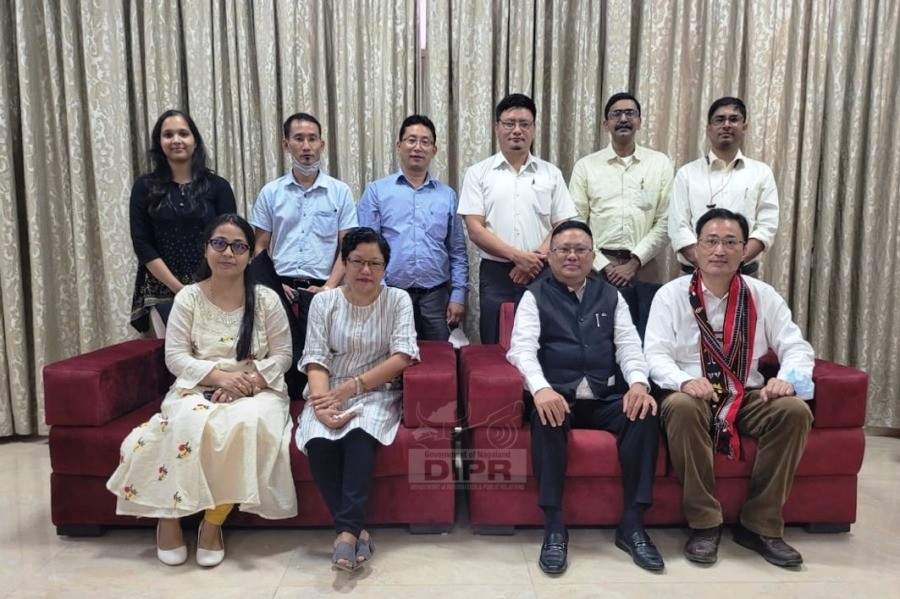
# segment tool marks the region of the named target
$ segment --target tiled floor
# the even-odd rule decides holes
[[[665,573],[656,575],[639,570],[624,553],[614,547],[612,529],[576,529],[571,532],[569,572],[555,579],[542,574],[536,561],[542,531],[526,529],[506,538],[474,536],[463,521],[450,535],[414,536],[401,529],[375,529],[373,536],[378,546],[373,565],[360,574],[333,573],[329,566],[331,533],[323,530],[231,530],[226,536],[228,556],[220,567],[203,571],[191,561],[180,567],[166,567],[156,560],[152,535],[146,530],[114,530],[97,539],[57,538],[49,516],[49,457],[45,439],[0,443],[0,597],[88,597],[92,599],[154,597],[278,598],[344,594],[377,598],[428,597],[674,597],[732,599],[747,597],[900,597],[900,438],[869,435],[860,484],[859,518],[849,534],[810,535],[798,528],[789,528],[785,538],[802,552],[806,562],[800,570],[784,570],[768,564],[753,553],[734,544],[726,533],[717,566],[699,567],[687,562],[680,552],[686,533],[679,529],[654,529],[650,531],[668,564]]]

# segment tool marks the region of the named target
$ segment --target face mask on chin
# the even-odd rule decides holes
[[[320,169],[320,162],[319,160],[309,165],[305,165],[299,162],[291,154],[292,168],[294,170],[302,176],[311,176],[317,173]]]

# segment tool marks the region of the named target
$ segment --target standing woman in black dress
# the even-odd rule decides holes
[[[130,200],[130,227],[133,246],[139,262],[132,304],[131,323],[138,331],[147,332],[151,323],[157,337],[165,338],[165,327],[175,294],[185,285],[196,282],[195,273],[204,259],[202,233],[208,223],[221,214],[237,212],[232,186],[208,167],[206,149],[197,127],[188,114],[177,110],[168,110],[159,117],[153,129],[148,153],[152,171],[139,177],[134,184]]]

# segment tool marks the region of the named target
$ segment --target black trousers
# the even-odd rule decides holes
[[[500,307],[504,302],[519,302],[527,286],[514,283],[510,278],[510,273],[515,265],[511,263],[482,259],[480,264],[479,273],[480,335],[482,344],[499,344],[499,327]]]
[[[322,495],[334,519],[335,530],[338,534],[348,532],[358,537],[364,526],[364,513],[371,491],[374,471],[375,449],[378,441],[362,429],[355,429],[344,437],[335,441],[317,438],[308,441],[306,447],[310,467],[314,480]]]
[[[447,309],[450,298],[450,288],[445,285],[428,291],[420,292],[416,290],[407,290],[412,301],[414,314],[415,326],[418,339],[423,340],[431,340],[448,341],[450,330],[446,319]]]
[[[568,431],[573,428],[582,428],[608,431],[617,435],[617,447],[622,476],[625,510],[636,507],[649,507],[652,503],[652,492],[658,449],[659,424],[658,417],[649,414],[642,420],[630,421],[622,411],[622,399],[612,401],[594,400],[575,400],[562,426],[554,427],[542,424],[536,412],[532,411],[532,428],[531,443],[533,470],[538,486],[538,506],[561,509],[568,458],[567,448]]]

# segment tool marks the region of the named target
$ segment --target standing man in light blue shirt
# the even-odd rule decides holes
[[[338,259],[340,243],[346,231],[357,226],[355,204],[349,186],[320,170],[320,158],[325,146],[319,121],[308,113],[298,113],[288,117],[283,126],[282,148],[291,156],[292,168],[287,174],[266,184],[259,194],[249,220],[255,229],[256,239],[254,255],[268,252],[287,298],[299,305],[294,342],[294,356],[298,359],[305,341],[307,313],[314,294],[339,285],[344,275],[343,262]]]
[[[431,177],[427,169],[437,152],[435,125],[427,116],[411,115],[402,122],[396,148],[400,161],[400,170],[368,185],[358,204],[358,218],[360,225],[370,227],[384,236],[390,245],[393,258],[389,264],[385,279],[385,284],[407,290],[413,301],[416,331],[419,339],[448,340],[451,328],[460,324],[464,316],[468,289],[468,261],[462,222],[457,213],[457,196],[453,189]]]

